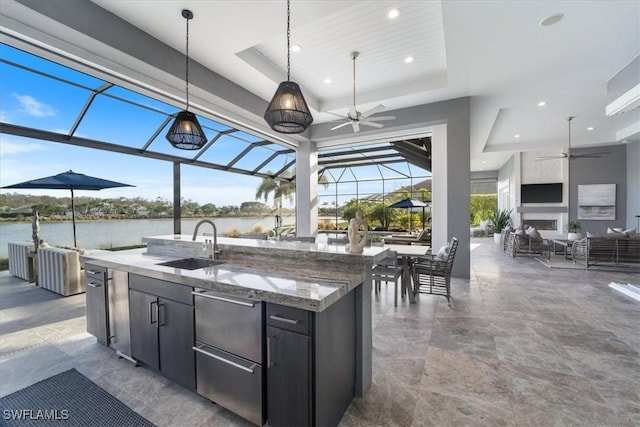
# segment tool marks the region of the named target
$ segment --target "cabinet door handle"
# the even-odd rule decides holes
[[[267,368],[269,368],[273,367],[273,365],[271,357],[271,337],[269,336],[267,336]]]
[[[160,307],[165,307],[165,304],[161,304],[157,303],[156,306],[156,317],[158,324],[159,327],[162,326],[166,325],[166,308],[163,309],[164,316],[165,318],[165,322],[160,323]]]
[[[149,316],[150,324],[156,324],[157,326],[157,310],[156,311],[156,319],[154,322],[153,317],[153,310],[152,308],[155,303],[157,309],[157,307],[157,301],[153,301],[149,303]]]
[[[270,319],[281,322],[294,325],[296,325],[301,321],[298,319],[291,319],[283,317],[282,317],[279,315],[275,314],[270,316]]]
[[[90,270],[86,270],[86,272],[92,275],[96,275],[100,273],[98,271]]]
[[[252,374],[254,373],[253,367],[257,365],[253,365],[249,368],[246,367],[224,358],[206,351],[199,347],[195,346],[191,348],[198,352],[207,356],[215,359],[232,366]]]
[[[254,302],[251,303],[249,302],[240,301],[222,297],[208,294],[205,294],[201,292],[194,292],[196,291],[192,292],[191,291],[192,295],[202,297],[219,301],[226,302],[238,305],[249,307],[254,307],[256,303]]]
[[[90,282],[87,282],[86,285],[90,287],[95,288],[102,286],[102,284]]]

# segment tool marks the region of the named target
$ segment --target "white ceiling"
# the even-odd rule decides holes
[[[302,52],[291,54],[292,80],[299,82],[313,111],[315,123],[337,119],[326,111],[345,114],[352,99],[351,50],[362,52],[357,61],[357,104],[360,112],[381,103],[392,110],[471,95],[471,171],[497,169],[516,151],[567,147],[567,116],[574,115],[572,147],[622,143],[620,130],[640,123],[640,110],[613,118],[606,117],[607,81],[640,53],[640,1],[588,0],[553,1],[459,0],[427,1],[363,1],[293,0],[291,6],[292,42],[302,46]],[[184,52],[185,24],[180,11],[187,7],[196,15],[190,24],[190,58],[267,101],[286,74],[286,1],[248,0],[239,1],[175,0],[142,1],[92,0],[98,5],[125,20],[178,51]],[[543,28],[537,24],[544,18],[555,13],[564,13],[564,19],[554,26]],[[393,21],[385,16],[392,7],[400,9],[400,16]],[[408,54],[416,58],[412,64],[405,64],[404,59]],[[543,107],[536,106],[541,99],[548,103]],[[638,139],[639,133],[623,139]],[[329,76],[331,84],[322,83]]]

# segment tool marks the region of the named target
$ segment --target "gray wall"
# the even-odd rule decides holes
[[[611,152],[598,158],[580,158],[571,160],[570,171],[570,185],[569,194],[570,198],[569,211],[569,219],[577,219],[578,201],[578,185],[591,184],[616,184],[616,220],[579,220],[582,227],[582,232],[600,233],[604,232],[609,228],[620,227],[625,228],[627,224],[627,148],[623,145],[607,146],[605,150]],[[592,149],[574,149],[576,154],[592,152]]]
[[[627,197],[626,228],[631,228],[638,227],[638,219],[635,215],[640,215],[640,141],[636,141],[635,143],[630,143],[626,145],[627,155]]]

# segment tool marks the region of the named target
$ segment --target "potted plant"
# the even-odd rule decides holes
[[[575,220],[571,220],[568,224],[568,235],[567,239],[570,240],[578,240],[582,238],[581,232],[580,231],[581,225],[579,221]]]
[[[494,240],[496,243],[500,243],[500,235],[502,230],[509,224],[510,220],[510,216],[512,209],[508,210],[504,209],[502,210],[496,210],[491,218],[493,224],[494,230]]]

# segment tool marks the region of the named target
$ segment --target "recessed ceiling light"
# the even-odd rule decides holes
[[[588,126],[587,131],[591,131],[594,130],[594,127],[589,127]]]
[[[324,84],[330,84],[332,82],[330,78],[325,78],[323,81]]]
[[[488,162],[486,161],[482,161],[483,164],[486,164]]]
[[[537,106],[542,107],[547,105],[548,104],[544,101],[539,101],[541,102],[538,102]]]
[[[558,13],[547,17],[543,19],[539,22],[539,26],[542,27],[548,27],[553,25],[556,24],[563,19],[564,15],[562,13]]]
[[[388,11],[387,16],[388,18],[393,19],[397,18],[399,16],[400,12],[398,9],[394,8]]]
[[[520,134],[516,134],[515,133],[514,138],[520,138]]]
[[[414,62],[415,58],[411,56],[407,56],[404,60],[404,62],[408,64]]]
[[[295,44],[291,46],[291,52],[296,52],[296,53],[301,51],[302,49],[301,45]]]

